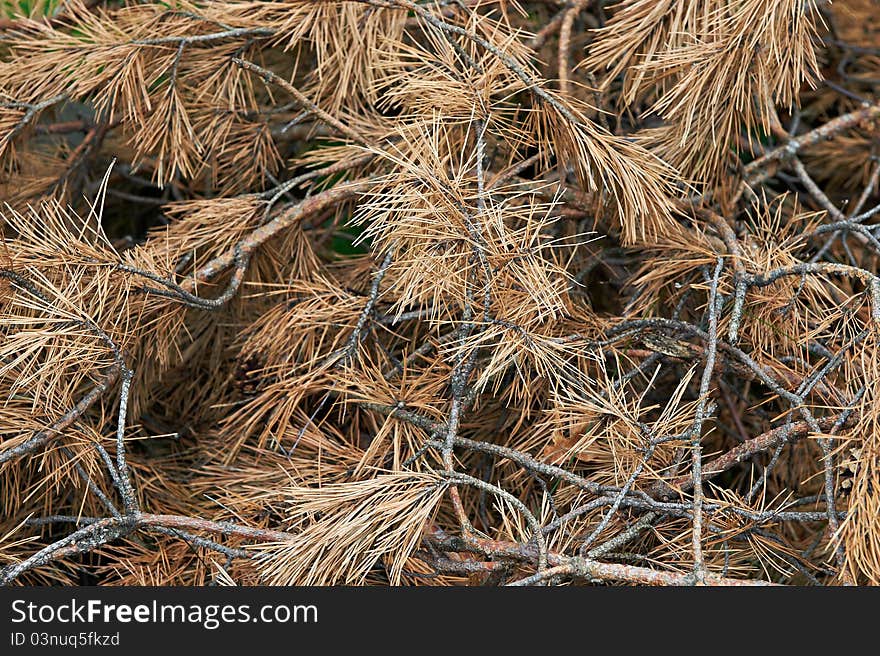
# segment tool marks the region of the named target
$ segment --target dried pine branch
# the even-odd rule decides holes
[[[201,585],[206,584],[648,585],[875,584],[880,580],[877,516],[880,275],[880,26],[874,2],[741,1],[574,3],[406,0],[107,3],[76,0],[53,14],[0,18],[0,186],[4,200],[0,257],[0,536],[3,584]]]

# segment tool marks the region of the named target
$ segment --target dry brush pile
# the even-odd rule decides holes
[[[71,0],[0,20],[0,194],[5,201],[0,259],[0,522],[0,581],[7,584],[661,584],[871,584],[880,582],[880,6],[879,0],[538,0],[311,0],[141,3]]]

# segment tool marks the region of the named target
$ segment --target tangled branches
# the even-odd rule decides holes
[[[859,584],[880,582],[880,240],[880,25],[876,2],[624,0],[620,3],[372,0],[276,2],[64,3],[53,14],[0,20],[0,180],[6,201],[0,257],[0,479],[2,584],[289,584],[528,585],[557,583],[667,585]]]

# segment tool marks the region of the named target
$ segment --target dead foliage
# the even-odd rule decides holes
[[[0,582],[21,584],[379,584],[434,585],[565,584],[874,584],[880,582],[880,17],[878,0],[624,0],[617,2],[374,0],[88,3],[71,0],[0,20],[0,189],[4,201],[0,255]]]

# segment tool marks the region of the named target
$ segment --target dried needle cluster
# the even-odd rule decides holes
[[[31,4],[31,14],[0,19],[0,192],[4,200],[0,253],[0,582],[7,584],[601,584],[880,584],[880,16],[879,0],[570,0],[305,0],[148,3],[72,1]]]

